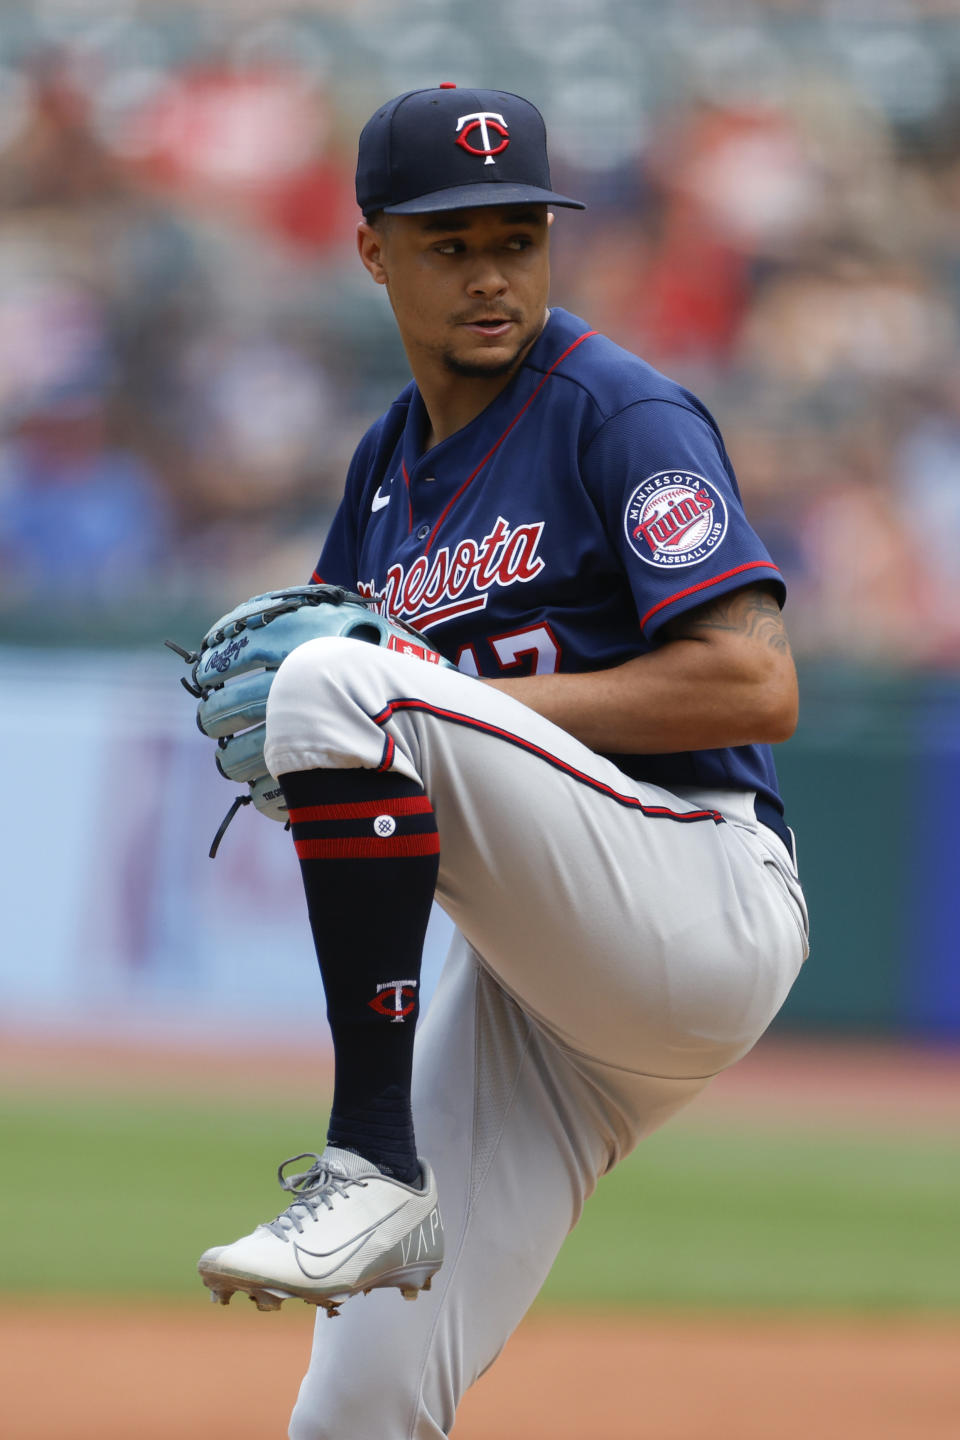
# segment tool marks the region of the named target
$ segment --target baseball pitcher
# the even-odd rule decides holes
[[[754,1045],[782,1004],[807,953],[807,917],[769,745],[791,736],[797,715],[796,676],[781,619],[783,579],[744,515],[733,469],[715,421],[696,397],[549,300],[549,232],[555,210],[584,208],[551,188],[543,120],[532,104],[513,94],[443,85],[398,96],[378,109],[360,135],[357,177],[359,262],[388,295],[414,378],[361,440],[311,585],[252,600],[216,624],[191,662],[202,727],[218,738],[220,767],[266,812],[290,822],[315,940],[335,1050],[335,1090],[326,1143],[280,1168],[289,1207],[242,1239],[206,1251],[198,1268],[217,1299],[245,1291],[264,1309],[296,1296],[340,1318],[319,1316],[313,1355],[291,1423],[292,1440],[435,1440],[450,1433],[461,1394],[491,1363],[530,1305],[599,1177]],[[437,993],[415,1041],[422,942],[434,898],[457,928]]]

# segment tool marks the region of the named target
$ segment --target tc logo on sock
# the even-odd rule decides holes
[[[404,979],[378,984],[376,997],[367,1003],[379,1014],[389,1018],[392,1023],[402,1023],[405,1017],[414,1009],[416,1001],[415,991],[418,983],[416,979]]]

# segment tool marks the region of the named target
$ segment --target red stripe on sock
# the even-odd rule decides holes
[[[431,811],[431,805],[427,795],[421,795],[348,803],[340,803],[292,808],[289,812],[289,819],[293,824],[339,820],[373,818],[384,813],[396,816],[426,813]]]
[[[376,837],[318,839],[297,840],[294,845],[299,859],[340,859],[385,858],[389,859],[438,854],[440,849],[439,835],[435,832],[424,834],[403,835],[384,838]]]

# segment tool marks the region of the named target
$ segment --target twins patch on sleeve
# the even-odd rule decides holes
[[[634,489],[627,504],[624,520],[627,542],[642,561],[661,570],[679,569],[691,566],[705,560],[723,541],[728,525],[727,506],[718,488],[705,478],[693,472],[671,470],[659,472],[647,478]]]

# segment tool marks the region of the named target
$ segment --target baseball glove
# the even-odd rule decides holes
[[[281,788],[267,770],[263,752],[267,698],[277,669],[288,654],[306,641],[323,636],[343,636],[391,649],[451,668],[457,667],[427,646],[418,632],[376,612],[373,601],[338,586],[318,584],[277,590],[253,597],[223,616],[205,634],[197,652],[191,652],[171,641],[164,642],[191,666],[191,677],[180,681],[199,701],[196,718],[201,731],[217,741],[216,765],[224,778],[249,785],[248,792],[237,797],[219,829],[209,852],[214,858],[225,830],[241,806],[249,804],[274,819],[287,822],[287,809]]]

